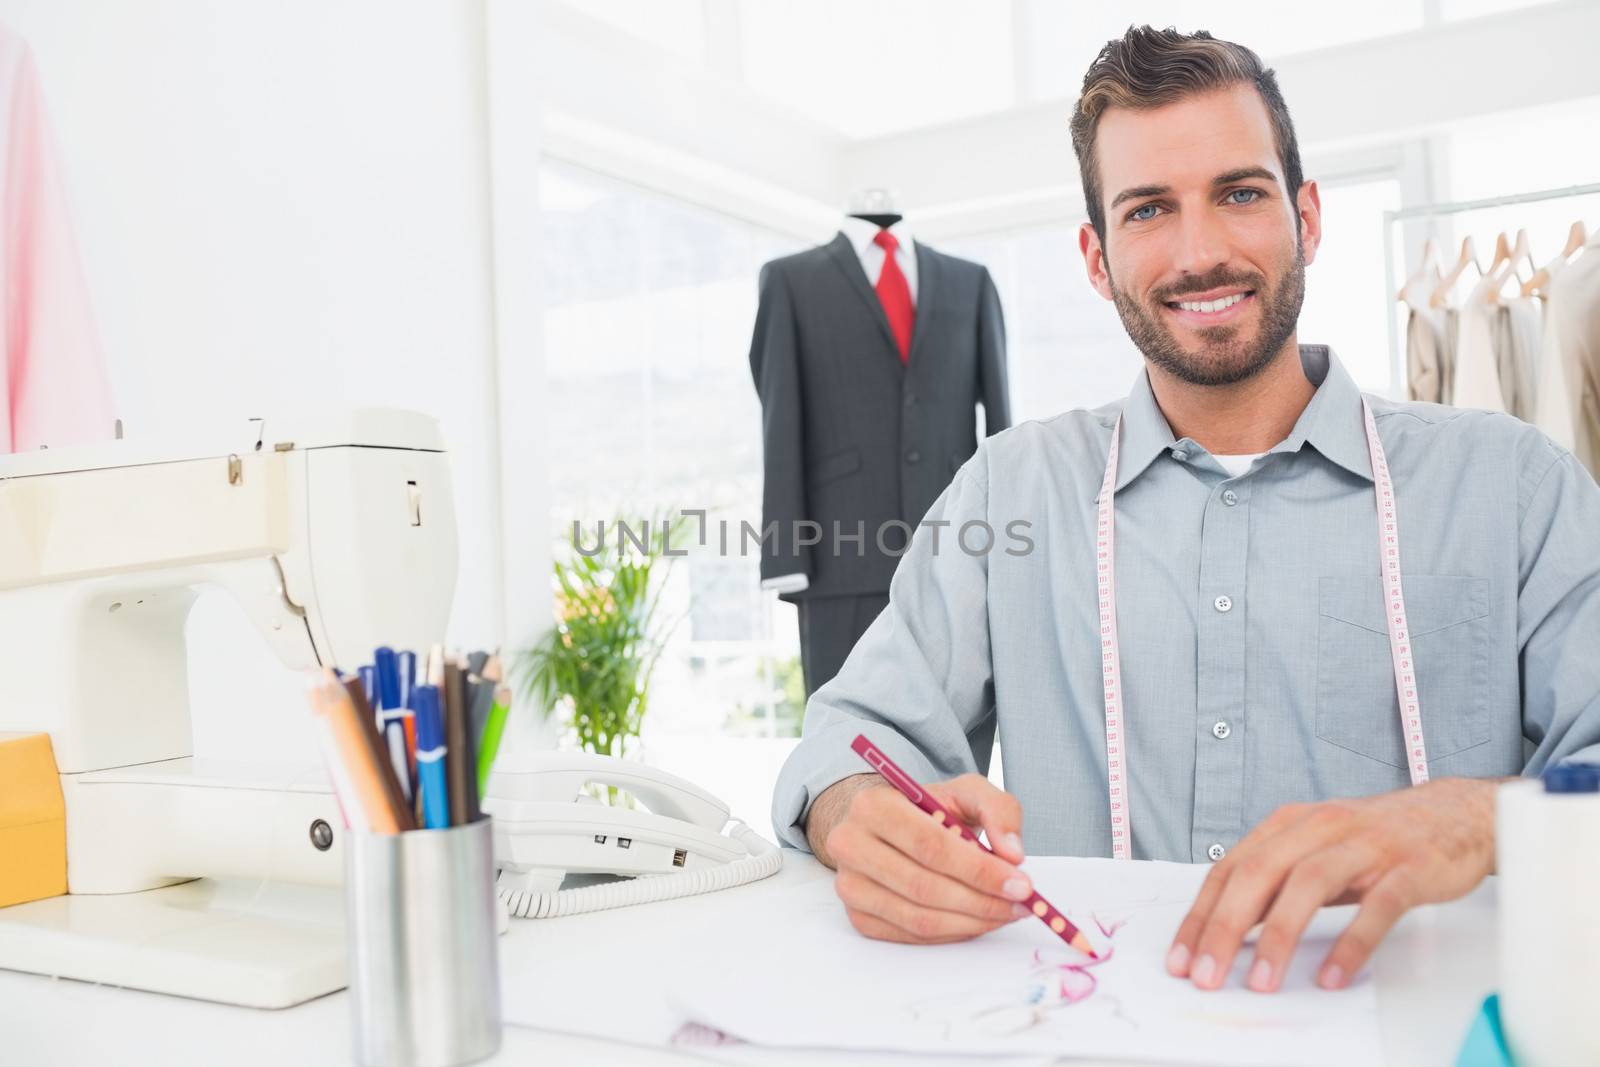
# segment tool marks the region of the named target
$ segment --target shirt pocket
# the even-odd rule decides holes
[[[1391,766],[1408,768],[1380,576],[1320,578],[1319,597],[1316,733],[1321,740]],[[1402,575],[1402,582],[1427,755],[1430,763],[1489,740],[1487,685],[1489,638],[1487,579],[1444,575]]]

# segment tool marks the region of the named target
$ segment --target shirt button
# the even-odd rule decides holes
[[[1214,606],[1217,611],[1222,613],[1226,613],[1230,611],[1233,605],[1231,598],[1225,595],[1221,595],[1214,599]]]
[[[915,405],[917,401],[917,396],[913,393],[906,393],[904,400],[905,407],[911,407]]]
[[[1208,857],[1213,861],[1219,861],[1225,856],[1226,850],[1220,843],[1213,843],[1207,850]]]
[[[1231,490],[1225,490],[1222,496],[1222,500],[1225,505],[1231,507],[1236,505],[1238,501],[1237,494]]]
[[[1189,457],[1189,453],[1185,450],[1180,448],[1172,451],[1172,458],[1180,462],[1186,461]]]
[[[911,450],[906,453],[906,462],[914,464],[920,461],[920,452],[916,450]]]
[[[1231,726],[1226,721],[1217,721],[1212,728],[1212,733],[1218,740],[1225,739],[1231,734]]]

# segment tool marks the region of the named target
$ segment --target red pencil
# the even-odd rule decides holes
[[[936,800],[920,785],[863,735],[858,735],[852,743],[852,749],[914,804],[938,822],[957,831],[961,837],[992,853],[991,849]],[[1100,958],[1081,931],[1057,909],[1035,891],[1023,904],[1065,942],[1094,959]]]

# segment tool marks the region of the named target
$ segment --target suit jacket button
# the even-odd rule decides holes
[[[916,450],[911,450],[906,453],[906,461],[913,464],[920,461],[920,452]]]
[[[911,407],[915,405],[917,401],[917,396],[913,393],[907,393],[904,398],[904,403],[906,407]]]

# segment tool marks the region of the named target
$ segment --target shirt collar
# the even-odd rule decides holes
[[[874,247],[873,240],[881,228],[869,221],[851,216],[846,216],[841,223],[840,229],[850,241],[858,256],[864,257],[869,248]],[[903,219],[888,228],[899,243],[898,248],[910,256],[914,234]]]
[[[1269,452],[1297,452],[1307,443],[1328,460],[1367,481],[1373,480],[1361,406],[1361,395],[1356,383],[1327,345],[1300,345],[1299,353],[1304,371],[1317,388],[1289,435]],[[1159,455],[1175,448],[1177,442],[1157,402],[1146,371],[1140,372],[1124,405],[1117,488],[1118,492],[1144,472]]]

